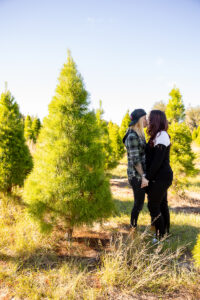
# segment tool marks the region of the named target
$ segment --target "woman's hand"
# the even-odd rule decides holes
[[[144,177],[142,177],[141,188],[143,188],[147,186],[148,186],[149,181]]]

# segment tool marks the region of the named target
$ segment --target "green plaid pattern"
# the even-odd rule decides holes
[[[125,144],[127,151],[128,166],[127,171],[128,178],[130,179],[133,177],[137,177],[135,178],[141,179],[141,175],[139,174],[135,168],[135,164],[136,165],[141,162],[144,172],[146,171],[145,158],[145,154],[146,140],[140,137],[134,130],[130,129],[129,128],[127,139],[126,137]]]

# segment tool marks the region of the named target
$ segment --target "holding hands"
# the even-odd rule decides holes
[[[149,180],[147,180],[143,175],[142,177],[141,188],[143,188],[147,186],[148,186]]]

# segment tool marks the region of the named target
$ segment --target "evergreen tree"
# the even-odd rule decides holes
[[[129,110],[128,110],[122,120],[121,125],[119,129],[119,134],[122,140],[124,136],[125,135],[127,130],[129,126],[130,121],[131,121],[130,119]]]
[[[11,192],[14,186],[22,186],[26,176],[30,171],[32,167],[32,159],[28,148],[25,142],[24,134],[23,121],[20,114],[18,104],[16,103],[14,98],[9,91],[6,91],[1,94],[0,101],[0,162],[0,190],[4,192]]]
[[[168,131],[171,138],[171,142],[172,146],[171,145],[170,159],[172,167],[174,174],[174,178],[173,182],[174,188],[178,191],[181,189],[183,189],[182,184],[186,182],[186,176],[193,176],[197,174],[197,169],[196,171],[194,163],[195,155],[191,148],[192,137],[188,126],[183,122],[181,123],[173,122],[169,127]]]
[[[85,223],[90,224],[110,215],[113,208],[113,203],[111,197],[109,181],[104,172],[104,155],[100,138],[100,133],[94,112],[88,110],[88,94],[84,86],[83,82],[69,51],[67,63],[64,64],[59,77],[59,82],[56,88],[56,92],[49,106],[49,114],[44,120],[38,139],[36,150],[34,157],[34,169],[27,179],[25,184],[24,193],[25,202],[29,204],[29,210],[32,215],[39,223],[43,231],[48,231],[61,222],[68,230],[69,235],[71,235],[73,226]]]
[[[169,94],[171,98],[170,98],[168,103],[166,107],[166,114],[167,118],[170,123],[175,122],[179,122],[184,120],[185,114],[185,110],[184,105],[182,100],[182,96],[180,93],[179,89],[174,87]]]
[[[155,102],[152,108],[152,110],[160,110],[164,112],[165,112],[166,108],[166,106],[165,102],[161,100],[162,101]]]
[[[119,126],[110,121],[108,124],[108,127],[109,137],[111,141],[111,145],[113,153],[114,156],[116,161],[118,161],[122,158],[125,151],[124,145],[121,138],[119,134]]]
[[[118,161],[116,159],[115,154],[112,150],[111,141],[109,137],[109,135],[107,123],[103,118],[104,111],[103,110],[102,106],[102,102],[100,99],[100,105],[98,109],[96,111],[96,116],[98,125],[100,129],[101,135],[101,140],[103,145],[103,149],[105,154],[105,170],[111,169],[117,166]]]
[[[28,115],[27,115],[24,122],[24,135],[26,140],[28,141],[33,139],[32,123],[32,120],[30,116]]]
[[[32,132],[32,134],[34,143],[36,143],[39,132],[41,127],[41,123],[39,118],[35,117],[32,122],[32,128],[31,126]]]

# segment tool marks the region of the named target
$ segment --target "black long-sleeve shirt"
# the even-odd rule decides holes
[[[156,180],[172,181],[173,177],[173,173],[170,165],[170,161],[169,157],[170,153],[170,140],[168,135],[166,131],[160,131],[156,136],[153,147],[151,147],[149,143],[147,143],[146,150],[146,176],[149,181]]]

